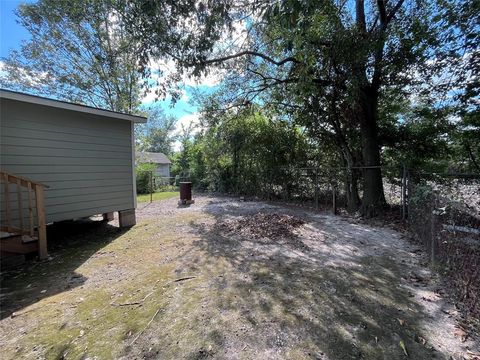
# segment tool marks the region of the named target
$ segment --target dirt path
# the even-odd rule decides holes
[[[138,206],[138,225],[125,232],[111,225],[88,224],[62,234],[62,243],[52,251],[53,260],[39,264],[31,264],[26,270],[4,274],[0,344],[4,358],[177,359],[407,359],[435,359],[472,359],[479,346],[457,329],[455,309],[436,294],[436,278],[423,266],[419,249],[393,230],[349,223],[342,218],[257,202],[240,202],[226,198],[197,197],[196,205],[178,208],[174,199]],[[288,229],[286,238],[273,230],[289,216],[302,221]]]

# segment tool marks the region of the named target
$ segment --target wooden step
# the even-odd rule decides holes
[[[38,251],[38,243],[37,239],[24,235],[14,235],[2,238],[0,241],[0,250],[3,252],[15,253],[20,254],[26,254]]]
[[[1,251],[3,252],[0,252],[0,269],[3,270],[7,270],[16,267],[25,263],[25,255],[23,254],[5,252]]]

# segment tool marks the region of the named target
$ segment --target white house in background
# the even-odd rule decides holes
[[[137,161],[140,163],[151,163],[156,165],[155,175],[162,177],[170,177],[170,170],[171,162],[166,155],[162,153],[148,152],[137,152]]]

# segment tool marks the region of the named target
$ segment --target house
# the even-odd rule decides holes
[[[148,152],[137,152],[137,161],[140,163],[151,163],[156,165],[155,175],[161,177],[166,178],[170,178],[170,170],[171,162],[166,155],[162,153]]]
[[[42,257],[46,256],[46,240],[43,233],[44,225],[49,223],[104,214],[105,218],[111,219],[114,211],[118,211],[120,226],[130,226],[135,224],[136,193],[134,166],[134,123],[146,123],[146,118],[4,90],[0,90],[0,135],[2,196],[0,218],[2,234],[25,236],[39,239],[38,247],[44,246]],[[13,242],[2,241],[2,252]],[[16,247],[24,245],[17,240]]]

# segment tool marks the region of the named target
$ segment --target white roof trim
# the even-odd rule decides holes
[[[32,95],[0,89],[0,98],[2,98],[24,102],[58,108],[106,117],[130,121],[136,123],[144,123],[147,121],[147,117],[126,114],[97,108],[89,106],[76,104]]]

